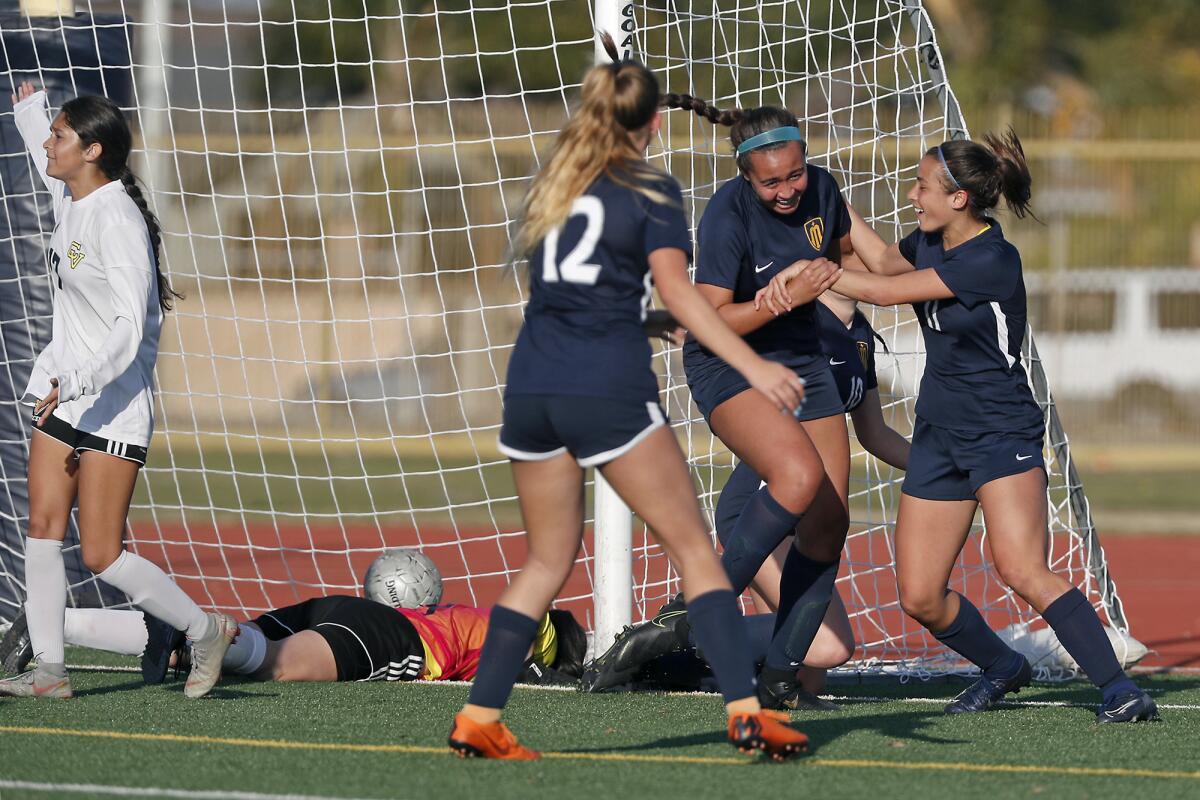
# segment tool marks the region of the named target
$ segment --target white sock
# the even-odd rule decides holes
[[[68,608],[65,615],[64,638],[68,644],[88,647],[126,655],[137,656],[143,654],[148,636],[143,612],[131,610],[82,608]]]
[[[254,625],[241,624],[239,628],[239,632],[223,658],[222,669],[239,674],[253,674],[261,667],[266,657],[267,643],[265,635]]]
[[[38,661],[50,664],[61,664],[65,662],[63,637],[64,615],[66,604],[67,584],[62,553],[62,541],[26,537],[25,561],[27,600],[25,606],[27,623],[33,652]]]
[[[148,560],[128,551],[122,551],[119,557],[97,577],[124,592],[138,606],[148,613],[166,622],[177,630],[184,631],[189,639],[194,640],[204,637],[209,631],[210,621],[206,613],[194,602],[156,565]]]

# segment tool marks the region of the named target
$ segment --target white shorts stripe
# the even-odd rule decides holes
[[[497,447],[500,453],[508,457],[513,460],[524,461],[538,461],[551,459],[567,452],[567,448],[565,446],[543,453],[537,453],[519,450],[508,446],[502,442],[498,442]]]
[[[368,660],[369,672],[374,674],[375,670],[373,660],[369,650],[360,637],[350,628],[344,625],[338,623],[328,622],[318,623],[317,627],[327,625],[341,628],[351,633],[363,648]]]
[[[291,628],[276,617],[270,613],[266,613],[261,616],[267,617],[275,621],[276,623],[289,632],[289,634],[294,634],[297,632]]]
[[[655,430],[665,424],[665,419],[660,408],[656,402],[647,402],[646,406],[652,423],[626,443],[616,448],[581,459],[577,459],[577,463],[583,467],[602,465],[623,455],[632,449]]]

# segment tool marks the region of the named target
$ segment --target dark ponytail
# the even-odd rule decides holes
[[[731,127],[730,140],[735,150],[747,139],[770,130],[783,127],[800,127],[798,117],[783,107],[765,106],[749,109],[734,108],[723,110],[704,100],[688,95],[669,93],[662,98],[662,105],[670,109],[680,108],[690,110],[714,124]],[[785,147],[790,142],[779,142],[754,149],[737,157],[738,168],[745,174],[750,170],[750,153]],[[801,142],[802,148],[807,152],[806,144]]]
[[[945,174],[940,177],[946,192],[967,191],[969,208],[976,217],[984,217],[989,210],[997,206],[1002,196],[1015,217],[1034,216],[1030,208],[1032,179],[1020,140],[1011,127],[1002,135],[986,134],[982,143],[966,140],[949,141],[928,151],[927,155],[945,160]]]
[[[128,159],[132,149],[132,135],[128,124],[119,107],[105,96],[83,95],[64,103],[61,111],[68,125],[77,133],[84,148],[98,142],[102,148],[98,166],[109,180],[119,180],[142,214],[151,242],[157,281],[159,304],[163,312],[171,310],[175,299],[182,299],[183,295],[172,289],[160,266],[161,228],[156,216],[150,208],[128,165]]]

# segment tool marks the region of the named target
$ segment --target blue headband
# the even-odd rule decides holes
[[[785,126],[766,131],[746,139],[737,147],[736,154],[740,156],[750,151],[766,145],[780,142],[797,141],[805,144],[805,139],[796,126]]]
[[[954,176],[949,168],[943,153],[942,147],[940,145],[936,147],[937,155],[941,164],[947,175],[953,183],[957,190],[963,190],[963,188]]]

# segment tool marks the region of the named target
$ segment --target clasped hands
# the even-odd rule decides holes
[[[757,292],[754,299],[754,309],[759,310],[764,307],[777,317],[813,300],[835,284],[842,274],[842,269],[838,264],[822,257],[811,260],[799,260],[777,273],[766,286]]]

